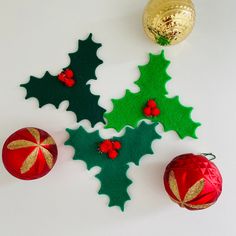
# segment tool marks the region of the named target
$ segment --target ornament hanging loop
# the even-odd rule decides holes
[[[211,161],[217,158],[216,157],[213,153],[201,153],[202,155],[206,157],[209,161]]]

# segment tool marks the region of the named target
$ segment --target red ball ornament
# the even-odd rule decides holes
[[[166,168],[164,176],[164,184],[166,191],[172,200],[181,206],[190,210],[198,210],[207,208],[214,204],[217,200],[221,193],[222,189],[222,178],[220,173],[216,165],[205,157],[213,154],[201,154],[197,155],[189,153],[178,156],[170,162]]]
[[[30,180],[37,179],[47,174],[53,167],[57,159],[57,147],[52,137],[46,132],[40,129],[34,128],[24,128],[17,131],[10,136],[5,142],[2,152],[3,163],[8,172],[17,178],[25,180]]]

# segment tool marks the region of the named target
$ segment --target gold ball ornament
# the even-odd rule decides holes
[[[191,32],[193,28],[195,21],[195,11],[194,6],[191,0],[150,0],[145,9],[143,17],[143,24],[145,32],[150,39],[155,42],[163,46],[176,44],[184,40]]]

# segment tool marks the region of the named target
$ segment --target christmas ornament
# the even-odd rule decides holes
[[[109,199],[109,206],[118,206],[123,212],[124,208],[125,202],[130,199],[127,189],[132,182],[127,176],[127,172],[129,168],[129,163],[133,163],[139,166],[140,159],[147,154],[153,154],[151,146],[153,140],[161,138],[155,131],[156,124],[147,124],[143,121],[137,129],[127,128],[125,134],[121,137],[117,137],[110,140],[103,140],[100,136],[98,131],[90,133],[86,132],[82,127],[76,130],[66,129],[70,136],[64,145],[71,145],[75,150],[74,160],[81,160],[86,162],[88,170],[96,166],[101,168],[101,171],[95,176],[101,181],[101,187],[98,193],[108,195]],[[111,150],[118,153],[116,154],[112,153],[108,159],[106,154]]]
[[[98,101],[99,97],[91,93],[88,81],[92,80],[96,80],[95,70],[102,62],[97,56],[97,51],[102,45],[98,43],[95,43],[92,39],[92,33],[85,41],[79,40],[79,47],[78,51],[69,54],[70,60],[70,64],[60,72],[56,77],[47,72],[45,74],[41,79],[31,76],[29,82],[20,86],[24,87],[27,91],[26,99],[33,97],[37,98],[39,102],[39,108],[49,103],[54,105],[57,109],[62,101],[68,100],[69,102],[68,111],[73,111],[77,117],[77,121],[80,121],[84,119],[88,119],[93,127],[98,122],[104,122],[103,115],[105,110],[98,105]]]
[[[220,173],[218,169],[215,164],[206,158],[207,155],[213,155],[211,154],[203,154],[197,155],[189,153],[190,154],[184,154],[177,157],[170,162],[166,168],[164,176],[164,182],[165,188],[167,192],[171,199],[182,207],[186,208],[190,210],[198,210],[207,208],[214,204],[217,200],[221,193],[222,189],[222,178]]]
[[[24,128],[17,131],[10,136],[6,141],[3,147],[2,153],[3,163],[8,172],[17,178],[25,180],[31,180],[39,178],[47,174],[53,167],[57,159],[57,147],[52,137],[46,132],[40,129],[34,128]]]
[[[128,90],[123,98],[119,99],[113,99],[113,110],[109,113],[105,113],[104,117],[108,120],[105,128],[113,128],[118,131],[128,125],[132,127],[137,127],[138,122],[143,119],[148,119],[154,122],[160,122],[164,126],[164,130],[168,131],[172,130],[176,131],[181,138],[188,136],[196,138],[195,132],[200,123],[194,122],[191,118],[191,112],[193,108],[184,106],[180,104],[178,96],[170,98],[168,95],[166,88],[166,84],[171,78],[166,71],[170,62],[165,59],[163,50],[160,55],[150,54],[150,60],[147,65],[139,66],[140,74],[140,78],[135,83],[141,90],[137,93],[132,93]],[[157,108],[153,113],[152,108],[153,106]],[[145,106],[147,109],[143,110]]]
[[[173,45],[178,43],[182,41],[189,35],[193,28],[195,20],[195,13],[194,6],[191,0],[150,0],[145,9],[143,18],[143,22],[144,30],[147,36],[153,41],[163,46],[168,45]]]

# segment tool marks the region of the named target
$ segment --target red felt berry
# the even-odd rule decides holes
[[[155,108],[157,106],[155,101],[154,100],[150,100],[147,102],[147,106],[151,108]]]
[[[155,117],[158,116],[160,114],[160,110],[159,109],[155,107],[156,108],[153,108],[151,112],[153,114],[151,115]]]
[[[65,73],[66,77],[71,79],[72,77],[73,79],[74,74],[72,70],[70,69],[66,69],[64,73]]]
[[[143,110],[144,115],[148,117],[152,115],[152,109],[149,107],[145,107]]]
[[[67,87],[73,87],[75,84],[75,80],[68,78],[66,78],[64,82]]]
[[[108,153],[111,149],[112,151],[113,146],[112,148],[112,142],[109,140],[105,140],[99,144],[99,151],[103,153]]]
[[[58,80],[62,82],[65,82],[66,78],[65,74],[66,73],[62,72],[58,75]]]
[[[113,143],[113,147],[116,151],[117,150],[121,149],[121,143],[118,141],[113,141],[112,145]]]
[[[118,152],[115,150],[110,150],[108,153],[108,157],[111,159],[115,159],[118,155]]]
[[[106,145],[103,143],[102,142],[99,146],[99,151],[103,153],[107,153],[108,151],[107,145]]]

